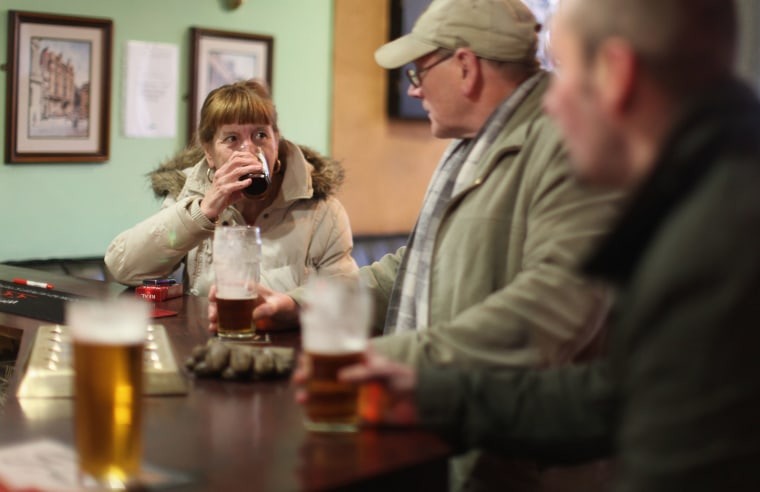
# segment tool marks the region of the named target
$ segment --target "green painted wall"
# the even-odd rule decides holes
[[[327,153],[329,144],[331,96],[333,0],[246,0],[237,10],[227,10],[225,0],[15,0],[6,0],[0,15],[0,25],[7,26],[9,9],[14,10],[109,18],[114,21],[113,72],[110,161],[97,164],[5,164],[0,167],[0,201],[2,208],[0,235],[0,261],[74,257],[102,256],[114,235],[157,211],[161,203],[153,197],[145,175],[163,159],[185,145],[190,46],[189,31],[190,26],[272,35],[274,39],[273,95],[278,108],[283,136]],[[178,132],[176,138],[125,138],[122,133],[123,70],[125,43],[130,40],[171,43],[179,46]],[[5,108],[6,77],[0,77],[0,104]],[[4,34],[0,38],[0,53],[7,53],[7,39]],[[0,122],[0,134],[5,142],[5,117]]]

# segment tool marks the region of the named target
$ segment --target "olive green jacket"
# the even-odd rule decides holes
[[[480,366],[517,367],[549,365],[568,361],[583,348],[596,333],[607,306],[607,293],[575,274],[576,266],[596,240],[606,232],[608,224],[618,209],[620,195],[584,186],[575,178],[556,129],[542,111],[541,100],[548,85],[547,75],[516,109],[493,146],[486,151],[473,176],[472,182],[452,198],[439,227],[430,270],[429,326],[423,330],[393,334],[375,339],[373,345],[376,350],[398,360],[414,364],[451,365],[462,368]],[[390,295],[405,248],[359,271],[375,294],[375,331],[382,329]]]

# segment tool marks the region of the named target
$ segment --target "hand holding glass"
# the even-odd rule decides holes
[[[250,198],[259,196],[265,193],[271,184],[271,181],[269,167],[261,148],[257,148],[256,155],[262,165],[262,171],[256,173],[248,174],[241,176],[240,180],[249,179],[249,177],[252,181],[250,185],[243,189],[243,193]]]
[[[305,407],[307,429],[314,431],[355,431],[359,420],[358,409],[359,388],[355,384],[339,381],[337,375],[345,367],[362,362],[368,342],[370,306],[369,293],[356,281],[317,278],[306,286],[306,302],[301,311],[302,342],[306,362],[309,366],[306,387],[308,397]]]

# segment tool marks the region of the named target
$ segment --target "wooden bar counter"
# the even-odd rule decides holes
[[[294,402],[293,389],[287,380],[248,382],[233,382],[216,379],[196,379],[183,372],[188,382],[188,394],[180,396],[144,397],[144,462],[162,469],[176,471],[191,477],[192,482],[167,489],[174,491],[233,491],[410,490],[445,491],[447,484],[446,464],[452,450],[434,435],[412,430],[366,430],[345,434],[311,434],[304,429],[302,408]],[[15,398],[15,387],[20,380],[38,326],[52,323],[30,317],[0,312],[0,336],[20,337],[20,347],[15,370],[15,381],[0,412],[0,446],[47,438],[73,446],[72,398]],[[166,328],[177,363],[181,366],[194,346],[205,343],[208,338],[206,317],[207,299],[185,296],[160,303],[159,307],[176,311],[179,315],[153,320]],[[0,280],[9,281],[16,277],[43,280],[54,284],[57,291],[89,296],[118,292],[122,288],[113,284],[79,279],[0,264]],[[293,332],[272,335],[273,345],[298,346],[298,336]]]

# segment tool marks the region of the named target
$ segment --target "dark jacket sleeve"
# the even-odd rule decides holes
[[[599,360],[590,365],[574,366],[543,370],[458,371],[454,369],[420,368],[417,398],[421,423],[442,435],[455,445],[466,449],[479,448],[519,458],[530,458],[553,464],[580,462],[609,455],[613,439],[615,396],[605,360]]]

